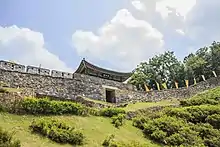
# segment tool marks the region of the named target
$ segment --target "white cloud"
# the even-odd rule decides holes
[[[129,11],[125,9],[121,9],[123,10],[118,11],[115,17],[109,22],[108,22],[99,29],[96,34],[92,32],[88,32],[80,30],[76,31],[72,36],[73,45],[77,51],[80,55],[88,56],[91,58],[104,60],[111,63],[114,67],[118,69],[129,70],[136,67],[137,64],[141,61],[147,59],[153,55],[160,52],[164,51],[163,46],[164,45],[163,36],[158,30],[154,28],[147,22],[143,20],[139,20],[135,19]]]
[[[181,35],[183,35],[182,31],[180,34],[179,29],[180,30],[184,30],[187,16],[189,14],[196,4],[196,0],[131,0],[131,3],[138,12],[137,12],[135,16],[139,16],[140,19],[146,20],[150,22],[155,25],[162,30],[176,30],[178,31],[175,31]]]
[[[157,53],[164,51],[164,44],[163,35],[156,29],[150,24],[146,21],[137,19],[133,17],[131,13],[126,9],[121,9],[123,10],[118,11],[115,17],[109,22],[105,24],[98,30],[96,34],[93,32],[89,32],[81,30],[76,31],[72,36],[73,45],[78,53],[84,56],[88,56],[91,58],[104,60],[111,63],[116,69],[130,70],[136,67],[136,66],[140,61],[145,60]]]
[[[185,19],[187,15],[195,5],[196,4],[196,0],[160,0],[162,1],[158,1],[156,5],[156,9],[163,17],[164,18],[169,17],[169,13],[172,13],[172,10],[170,9],[175,9],[177,13],[175,14],[183,16],[184,18]]]
[[[183,30],[179,29],[178,29],[175,31],[181,35],[185,35],[185,32]]]
[[[134,7],[138,10],[142,11],[146,11],[146,7],[138,0],[134,0],[131,2]]]
[[[42,67],[66,71],[72,71],[71,69],[66,66],[64,62],[60,60],[57,56],[51,53],[45,48],[45,44],[43,36],[40,32],[36,32],[31,30],[27,28],[20,28],[16,26],[4,27],[0,27],[0,53],[1,51],[0,57],[1,59],[10,60],[23,64],[28,65],[32,65],[37,66],[42,65]]]
[[[131,65],[132,67],[140,61],[144,59],[146,60],[151,56],[156,53],[163,51],[165,47],[173,49],[180,56],[186,56],[187,53],[209,44],[215,40],[220,42],[220,32],[219,28],[220,22],[220,0],[214,0],[209,1],[205,0],[130,0],[133,9],[125,10],[120,10],[112,20],[104,25],[96,32],[88,32],[80,30],[74,33],[72,37],[74,46],[80,55],[85,55],[96,58],[102,58],[103,60],[110,61],[116,65],[121,66],[126,69]],[[152,35],[145,35],[150,34]]]

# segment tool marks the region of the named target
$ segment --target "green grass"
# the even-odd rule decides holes
[[[135,111],[139,109],[143,109],[157,106],[167,106],[177,104],[179,104],[179,101],[176,99],[172,99],[168,100],[165,100],[157,102],[147,102],[143,103],[145,102],[140,102],[133,104],[128,104],[128,106],[124,108],[122,108],[126,111]]]
[[[127,120],[125,125],[119,129],[115,128],[111,123],[111,121],[109,118],[97,117],[92,116],[92,117],[65,116],[64,116],[54,116],[53,118],[59,119],[66,122],[67,123],[78,128],[81,128],[83,132],[87,139],[86,144],[82,147],[101,147],[101,144],[106,137],[110,134],[115,134],[117,140],[129,142],[128,141],[134,140],[138,141],[142,143],[146,143],[151,147],[158,147],[158,145],[151,143],[151,141],[144,138],[142,132],[134,127],[132,126],[132,122],[128,121]],[[23,147],[58,147],[62,146],[65,147],[71,147],[71,145],[63,145],[57,144],[49,140],[38,135],[33,134],[30,132],[28,128],[31,123],[33,119],[38,119],[41,117],[31,116],[21,116],[10,114],[4,113],[0,113],[0,126],[9,131],[11,131],[15,132],[15,136],[16,138],[21,140],[22,146]],[[48,116],[43,117],[46,118],[50,116]]]
[[[96,100],[89,98],[81,96],[82,98],[88,101],[91,101],[92,102],[101,104],[106,105],[113,106],[113,104],[105,102],[106,101]]]
[[[148,107],[163,106],[167,106],[177,104],[179,104],[179,101],[176,99],[171,99],[167,100],[163,100],[158,102],[140,102],[133,104],[129,104],[125,107],[121,109],[124,109],[126,111],[135,111],[139,109],[150,108]],[[81,98],[85,98],[83,99],[90,101],[97,103],[103,104],[106,105],[113,106],[113,104],[102,101],[94,100],[89,98],[83,97]]]

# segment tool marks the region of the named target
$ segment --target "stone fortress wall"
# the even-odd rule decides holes
[[[206,81],[201,82],[194,86],[190,86],[188,89],[186,88],[173,89],[158,91],[143,92],[137,91],[133,85],[112,81],[90,76],[73,73],[70,73],[52,70],[30,66],[26,66],[14,63],[4,61],[0,61],[0,82],[6,84],[10,87],[15,88],[25,88],[32,89],[34,93],[49,96],[66,99],[75,99],[77,95],[84,96],[93,99],[97,100],[106,101],[106,90],[114,91],[116,100],[116,103],[121,103],[141,101],[143,102],[150,101],[159,101],[164,99],[173,98],[186,98],[203,91],[207,89],[213,88],[220,85],[220,81],[219,77],[210,79]]]

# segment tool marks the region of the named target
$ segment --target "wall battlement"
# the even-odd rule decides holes
[[[96,100],[107,101],[108,93],[110,93],[110,97],[113,95],[115,99],[114,102],[119,103],[138,101],[144,102],[149,101],[159,101],[164,99],[173,98],[186,98],[208,89],[214,88],[220,85],[220,78],[212,78],[205,81],[201,82],[196,85],[186,88],[172,89],[159,91],[141,92],[136,90],[133,85],[99,78],[75,73],[69,73],[65,72],[46,69],[35,67],[22,65],[4,61],[0,61],[0,81],[8,85],[13,88],[18,88],[16,87],[31,89],[37,94],[45,95],[50,96],[57,97],[65,99],[74,99],[79,95],[91,98]]]
[[[69,78],[73,78],[73,73],[64,72],[60,71],[52,70],[44,68],[32,66],[27,66],[15,63],[5,61],[1,60],[0,63],[0,68],[6,70],[12,71],[16,71],[25,73],[36,74],[50,76],[54,77]]]

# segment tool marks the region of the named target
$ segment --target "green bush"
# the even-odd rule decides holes
[[[181,146],[179,145],[187,146],[191,146],[202,143],[201,139],[198,135],[199,133],[190,129],[190,127],[184,120],[173,117],[168,116],[164,115],[163,117],[152,120],[147,121],[144,125],[144,134],[155,141],[160,143],[169,145],[174,146]]]
[[[70,114],[77,115],[87,115],[88,111],[89,112],[87,108],[84,106],[80,104],[71,102],[50,100],[46,98],[41,99],[33,98],[25,98],[21,103],[22,110],[27,113],[36,115],[37,114],[54,115]]]
[[[113,134],[108,136],[107,137],[103,142],[102,145],[105,147],[147,147],[147,146],[146,144],[142,144],[136,141],[130,141],[129,143],[121,142],[115,140],[115,136]]]
[[[118,128],[124,124],[125,118],[125,114],[118,114],[117,116],[113,116],[112,119],[112,125],[113,123],[115,127]]]
[[[201,93],[202,94],[197,94],[197,95],[189,99],[184,100],[180,101],[180,105],[183,106],[191,106],[202,105],[206,104],[215,105],[220,104],[220,87],[214,89]]]
[[[194,106],[178,108],[174,108],[165,110],[165,114],[169,116],[173,116],[184,119],[190,122],[195,123],[205,123],[208,116],[210,116],[214,114],[220,114],[220,105],[201,105],[199,106]]]
[[[219,147],[220,145],[220,130],[216,129],[213,128],[213,126],[207,123],[200,123],[195,125],[194,125],[190,128],[193,128],[191,129],[199,133],[199,135],[203,140],[205,145],[209,147]]]
[[[184,127],[184,121],[180,119],[177,119],[177,118],[164,115],[163,117],[148,121],[147,120],[147,124],[146,122],[144,126],[144,131],[146,135],[148,134],[152,134],[153,132],[157,130],[161,130],[167,133],[168,136],[180,130],[183,125]]]
[[[213,126],[214,128],[219,129],[220,129],[220,114],[212,114],[214,115],[210,115],[206,118],[206,122],[207,122]]]
[[[166,139],[167,144],[174,146],[180,146],[180,145],[188,147],[189,146],[204,146],[202,139],[200,137],[198,132],[194,131],[189,127],[182,127],[178,132],[174,133],[168,137]]]
[[[142,129],[144,134],[149,138],[163,145],[172,146],[179,146],[184,147],[193,146],[198,147],[196,146],[203,147],[207,146],[210,147],[219,147],[220,145],[220,88],[216,88],[216,89],[197,95],[189,99],[181,101],[181,107],[175,108],[166,108],[160,112],[156,112],[156,117],[152,117],[144,116],[138,117],[133,120],[133,125],[138,128]]]
[[[100,113],[101,116],[110,117],[117,116],[115,115],[121,114],[125,114],[126,113],[125,110],[118,108],[105,108],[101,110]]]
[[[84,136],[80,131],[75,129],[76,128],[71,127],[64,123],[53,119],[41,119],[37,121],[33,121],[29,128],[30,128],[32,132],[37,133],[43,136],[45,136],[54,141],[58,143],[66,143],[74,145],[82,145],[84,141],[85,137]]]
[[[112,134],[108,136],[107,136],[105,140],[103,141],[102,145],[106,147],[109,147],[113,140],[115,136]]]
[[[144,130],[144,125],[149,119],[150,118],[142,117],[135,117],[133,120],[133,126],[138,128],[142,130]]]
[[[4,131],[0,126],[0,147],[21,147],[20,141],[18,140],[14,140],[13,138],[13,134],[6,131]]]
[[[206,104],[215,105],[219,104],[219,101],[214,99],[207,98],[195,97],[196,98],[187,99],[189,100],[184,100],[180,101],[180,105],[183,106],[191,106],[202,105]]]
[[[169,116],[175,116],[175,117],[184,119],[189,121],[192,117],[192,114],[187,111],[185,110],[187,109],[181,108],[168,108],[164,110],[164,113]]]
[[[84,112],[85,110],[85,114],[89,114],[93,116],[100,116],[100,110],[99,109],[87,107],[88,108],[85,108]]]

